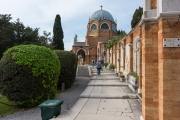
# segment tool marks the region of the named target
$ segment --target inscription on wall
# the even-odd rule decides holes
[[[164,38],[163,41],[163,47],[180,47],[180,38]]]

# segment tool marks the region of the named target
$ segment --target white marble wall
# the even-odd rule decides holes
[[[176,11],[180,11],[180,0],[160,0],[158,1],[162,2],[162,7],[161,5],[162,9],[162,12],[169,12]],[[161,10],[161,9],[160,8],[160,10]]]
[[[125,47],[126,52],[125,59],[125,72],[128,73],[130,72],[130,47],[128,43]]]
[[[157,13],[159,17],[160,13],[167,13],[171,14],[173,12],[180,12],[180,0],[157,0]]]
[[[161,13],[164,15],[165,14],[169,15],[167,16],[179,15],[180,13],[180,0],[157,0],[157,9],[151,9],[151,0],[143,0],[143,19],[147,19],[152,18],[156,19],[160,16],[162,16]]]
[[[157,17],[157,10],[155,9],[151,9],[151,0],[143,0],[143,18],[153,18]]]
[[[139,60],[140,62],[140,56],[139,49],[140,51],[139,47],[139,43],[140,39],[141,38],[137,37],[134,39],[133,46],[133,70],[135,73],[136,71],[139,76],[139,71],[140,65]]]
[[[120,55],[121,53],[120,58],[121,56],[120,61],[120,71],[121,71],[125,70],[123,69],[124,63],[124,53],[123,55],[124,51],[122,44],[120,50],[121,48],[120,52],[121,51]]]
[[[143,0],[143,12],[146,11],[151,10],[150,4],[151,0]]]

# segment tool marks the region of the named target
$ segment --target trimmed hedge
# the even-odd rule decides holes
[[[57,89],[57,85],[58,79],[60,72],[60,64],[59,60],[57,56],[54,52],[47,48],[42,46],[30,45],[19,45],[21,46],[16,46],[9,49],[5,52],[0,62],[0,89],[2,94],[6,96],[11,101],[15,101],[16,104],[20,106],[27,107],[37,106],[40,103],[48,99],[52,98],[55,94]]]
[[[56,53],[59,58],[61,64],[61,68],[60,72],[61,71],[58,83],[58,89],[61,89],[62,83],[65,83],[65,89],[69,88],[74,82],[76,74],[77,62],[77,58],[75,54],[73,52],[60,50],[55,50]]]

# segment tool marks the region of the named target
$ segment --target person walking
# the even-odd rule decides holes
[[[93,58],[92,60],[92,68],[94,68],[94,67],[95,62]]]
[[[100,75],[100,72],[102,65],[100,61],[99,60],[96,64],[97,72],[98,75]]]

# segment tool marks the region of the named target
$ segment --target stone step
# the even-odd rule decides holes
[[[124,82],[120,82],[120,80],[91,80],[88,84],[88,86],[128,86],[128,83]]]
[[[91,80],[92,79],[101,80],[120,80],[120,77],[114,76],[104,76],[100,75],[98,76],[92,76]]]
[[[136,94],[135,94],[126,86],[88,86],[83,92],[80,96],[82,98],[101,98],[116,99],[129,99],[133,98],[133,99],[137,98]]]
[[[118,76],[114,73],[100,73],[100,75],[107,76]],[[93,75],[97,75],[97,72],[93,73],[91,74]]]

